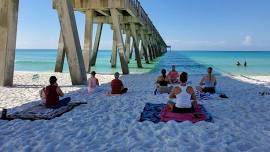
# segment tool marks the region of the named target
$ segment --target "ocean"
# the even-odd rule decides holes
[[[138,69],[134,57],[129,65],[131,73],[145,73],[153,71],[156,72],[163,68],[170,69],[171,65],[176,65],[178,71],[185,71],[189,73],[194,75],[201,74],[205,73],[208,66],[214,67],[216,74],[220,74],[247,75],[257,76],[264,75],[270,75],[270,51],[174,51],[166,53],[163,57],[157,59],[150,64],[143,64],[144,68]],[[53,72],[54,70],[56,55],[56,50],[49,50],[27,49],[19,49],[16,51],[15,70],[19,71]],[[121,70],[119,58],[117,59],[117,68],[111,68],[110,59],[111,51],[101,50],[103,51],[99,51],[96,66],[92,67],[97,73],[110,74]],[[247,60],[247,67],[241,66],[236,66],[237,60],[242,64]],[[64,68],[64,72],[68,72],[67,62],[65,62]],[[146,63],[143,59],[141,63]]]

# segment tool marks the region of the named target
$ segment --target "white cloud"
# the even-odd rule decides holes
[[[253,40],[252,36],[248,35],[246,37],[245,35],[243,42],[242,40],[242,45],[245,46],[252,46],[253,44]]]

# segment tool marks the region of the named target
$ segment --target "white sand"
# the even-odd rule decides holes
[[[167,95],[163,95],[153,96],[154,87],[153,78],[156,74],[133,75],[125,76],[121,78],[128,87],[129,85],[129,91],[126,95],[113,97],[106,97],[105,92],[91,96],[87,95],[86,88],[82,86],[72,87],[68,74],[55,74],[58,78],[59,84],[67,95],[72,97],[73,101],[85,101],[89,104],[80,106],[58,118],[48,121],[25,121],[21,120],[7,121],[0,120],[0,151],[92,151],[165,151],[174,152],[183,151],[203,151],[208,152],[237,151],[268,152],[270,148],[270,96],[260,96],[259,91],[270,91],[269,87],[269,83],[256,81],[241,77],[232,77],[218,76],[218,86],[231,99],[212,99],[203,104],[212,115],[215,123],[201,122],[194,124],[187,122],[178,123],[173,121],[167,123],[137,122],[146,102],[157,103],[167,103]],[[16,72],[14,81],[17,87],[9,88],[0,88],[0,107],[10,108],[17,107],[25,103],[35,101],[39,99],[38,92],[40,88],[32,87],[29,85],[47,84],[47,80],[51,74],[41,73],[39,82],[33,82],[32,77],[33,73],[28,74]],[[111,76],[107,75],[106,76],[96,75],[102,83],[102,88],[109,91]],[[199,79],[199,76],[191,76],[190,79],[195,87]],[[270,77],[251,77],[254,79],[266,81],[270,82]]]

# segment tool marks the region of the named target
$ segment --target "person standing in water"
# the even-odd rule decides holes
[[[245,60],[244,65],[246,68],[247,66],[247,62]]]
[[[241,66],[241,64],[238,60],[236,64],[237,66]]]

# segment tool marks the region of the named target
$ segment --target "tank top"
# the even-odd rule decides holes
[[[211,80],[205,80],[205,82],[204,83],[206,88],[210,88],[215,87],[214,82],[213,80],[212,82],[213,79],[213,76],[211,76],[212,78]]]
[[[177,95],[176,96],[176,102],[175,106],[178,108],[190,108],[192,107],[191,100],[191,96],[187,91],[187,87],[189,86],[180,86],[181,90],[181,93]]]
[[[49,85],[51,86],[47,86],[45,91],[46,97],[46,104],[45,102],[46,107],[51,107],[57,105],[59,101],[59,95],[56,90],[57,90],[58,87],[53,85]]]
[[[171,71],[169,74],[172,79],[177,79],[179,75],[177,71]]]
[[[93,78],[91,77],[88,82],[88,91],[89,93],[94,91],[95,90],[97,86],[97,82],[96,78]]]
[[[159,85],[162,86],[167,86],[168,85],[168,81],[164,80],[167,79],[163,77],[163,80],[161,81],[159,81]]]

